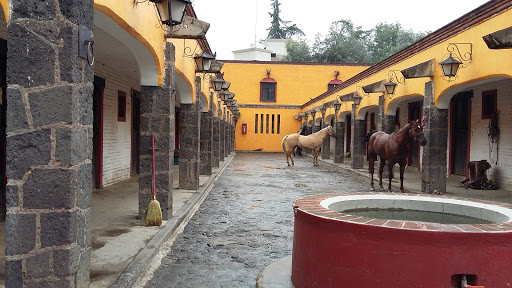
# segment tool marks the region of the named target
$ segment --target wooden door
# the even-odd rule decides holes
[[[472,90],[468,92],[463,92],[459,93],[452,98],[450,105],[450,124],[451,128],[450,139],[450,173],[453,174],[466,176],[466,168],[469,161],[469,148],[470,118]]]

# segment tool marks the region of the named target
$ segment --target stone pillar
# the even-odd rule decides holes
[[[197,190],[199,187],[199,173],[200,151],[200,130],[201,118],[199,94],[201,90],[201,78],[197,76],[195,78],[195,102],[191,104],[180,104],[180,146],[179,177],[179,185],[180,189]]]
[[[164,77],[162,86],[158,87],[152,86],[142,86],[141,89],[140,150],[139,199],[139,216],[142,220],[146,215],[152,196],[152,141],[152,133],[154,133],[155,139],[155,168],[156,198],[159,202],[162,210],[162,220],[168,220],[172,215],[173,162],[175,145],[175,96],[173,93],[173,84],[175,80],[175,46],[167,41],[164,48]]]
[[[7,75],[7,87],[6,174],[8,181],[6,189],[6,212],[5,287],[89,287],[91,250],[92,154],[92,135],[93,113],[92,104],[94,67],[88,65],[86,60],[78,56],[78,36],[79,24],[93,30],[93,0],[84,0],[78,4],[73,1],[47,1],[38,5],[31,1],[12,0],[8,3],[11,8],[8,28]]]
[[[212,119],[213,113],[210,109],[210,111],[201,113],[201,119],[200,152],[200,175],[212,175],[212,158],[213,130]]]
[[[320,155],[322,159],[330,159],[330,142],[331,136],[327,136],[322,143],[321,150],[321,155]],[[321,125],[321,129],[322,129],[328,126],[326,124],[325,121],[325,112],[322,112],[322,118]]]
[[[434,96],[434,82],[430,81],[425,84],[425,93],[423,109],[423,113],[427,118],[424,131],[426,137],[427,143],[423,148],[422,164],[421,168],[422,172],[422,192],[431,194],[435,191],[438,193],[446,193],[446,180],[447,170],[446,166],[447,160],[448,119],[448,109],[439,109],[435,107]]]
[[[378,117],[377,130],[379,131],[383,131],[389,134],[395,131],[395,116],[393,115],[386,115],[385,112],[385,95],[381,95],[380,97],[379,95]]]
[[[334,162],[335,163],[344,163],[344,152],[345,146],[344,148],[345,128],[345,123],[343,122],[336,122],[337,128],[336,126],[335,141]]]
[[[220,150],[219,148],[220,157],[220,161],[224,161],[225,155],[225,122],[222,117],[219,121],[220,126],[219,129],[219,144]]]
[[[220,123],[221,121],[219,117],[213,117],[212,122],[213,129],[212,134],[212,167],[219,167],[220,163]]]
[[[224,123],[224,130],[225,128],[224,135],[224,146],[224,157],[228,157],[230,152],[229,144],[230,142],[229,138],[230,130],[230,126],[228,122],[228,120],[227,119]]]
[[[351,150],[352,156],[351,167],[354,169],[359,169],[363,168],[364,158],[366,145],[365,140],[365,133],[364,120],[356,120],[357,105],[353,104],[352,109],[352,135]]]

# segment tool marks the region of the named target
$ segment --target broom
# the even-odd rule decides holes
[[[160,226],[162,222],[162,213],[159,202],[156,199],[156,195],[155,172],[155,158],[154,139],[154,135],[152,132],[152,186],[153,198],[150,202],[147,214],[145,221],[147,226]]]

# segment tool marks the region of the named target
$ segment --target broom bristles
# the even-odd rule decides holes
[[[160,226],[162,223],[162,213],[159,202],[156,199],[156,197],[153,197],[149,204],[147,215],[145,221],[147,226]]]

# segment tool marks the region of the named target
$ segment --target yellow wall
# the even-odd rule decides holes
[[[282,151],[281,140],[286,135],[297,132],[300,128],[300,122],[292,117],[302,111],[300,105],[310,100],[310,98],[320,94],[326,92],[329,81],[335,79],[334,71],[338,70],[340,74],[337,79],[344,81],[367,68],[368,66],[315,65],[277,62],[253,63],[232,61],[225,63],[222,70],[225,80],[231,82],[230,91],[236,94],[235,98],[240,106],[241,117],[237,121],[235,134],[235,149],[242,150]],[[276,102],[260,102],[260,82],[263,78],[267,78],[266,69],[271,69],[270,77],[277,81],[276,90]],[[255,133],[255,114],[264,115],[264,133]],[[273,135],[271,129],[271,115],[275,115],[274,122],[275,129]],[[269,114],[269,134],[266,133],[266,114]],[[242,134],[242,123],[247,123],[248,133]],[[277,133],[277,115],[280,115],[280,134]],[[254,108],[244,107],[244,104],[253,104],[260,105]],[[259,125],[261,125],[261,118],[259,118]]]

